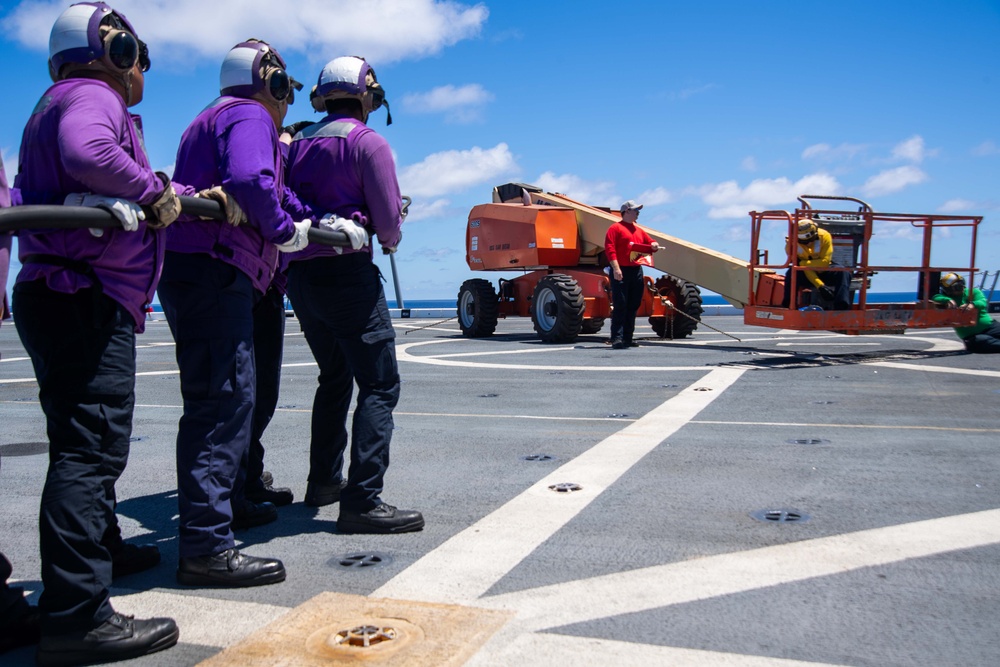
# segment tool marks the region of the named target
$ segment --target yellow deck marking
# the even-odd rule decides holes
[[[513,614],[506,612],[450,605],[373,598],[327,592],[316,596],[234,646],[199,664],[203,667],[314,667],[404,665],[411,667],[457,667],[464,664]],[[346,646],[338,641],[338,634],[366,626],[379,630],[366,633],[375,640],[367,646]]]

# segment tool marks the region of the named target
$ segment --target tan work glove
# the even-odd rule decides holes
[[[237,226],[247,221],[247,217],[235,199],[226,193],[220,185],[215,187],[197,192],[196,197],[208,199],[218,202],[221,206],[225,214],[227,222],[233,226]]]
[[[162,229],[170,225],[178,218],[181,213],[181,205],[180,200],[175,191],[169,177],[165,174],[161,172],[156,172],[165,185],[164,190],[157,199],[151,206],[153,217],[147,221],[148,226],[154,229]]]

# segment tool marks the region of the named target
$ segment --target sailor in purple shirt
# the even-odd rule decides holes
[[[345,249],[312,246],[290,257],[289,295],[320,372],[312,413],[310,470],[305,503],[316,507],[340,501],[339,532],[390,533],[420,530],[425,524],[420,512],[395,508],[381,500],[393,426],[392,412],[399,399],[400,381],[394,347],[395,336],[381,283],[380,271],[373,261],[365,227],[370,227],[383,247],[393,253],[401,238],[402,202],[389,143],[365,125],[370,113],[385,103],[384,93],[370,65],[359,57],[338,57],[322,69],[315,91],[314,106],[329,113],[323,120],[296,133],[289,148],[288,183],[306,205],[325,214],[319,226],[347,233],[353,246]],[[344,457],[348,442],[346,423],[355,381],[359,389],[351,436],[351,460],[346,481],[343,477]]]
[[[9,317],[9,308],[7,296],[7,284],[12,243],[12,233],[0,232],[0,324]],[[10,207],[12,203],[7,179],[2,161],[0,161],[0,208]]]
[[[149,61],[146,49],[124,16],[102,3],[81,3],[70,7],[55,21],[49,40],[49,69],[55,84],[44,93],[29,120],[22,137],[19,174],[14,182],[24,203],[96,206],[107,208],[122,225],[115,229],[22,231],[19,235],[20,272],[13,293],[14,324],[34,366],[49,439],[49,468],[42,494],[39,523],[43,590],[39,604],[42,616],[42,634],[37,659],[39,665],[71,665],[131,658],[167,648],[179,639],[176,624],[170,618],[136,619],[116,613],[109,598],[113,569],[111,553],[100,541],[114,520],[114,486],[128,459],[134,402],[135,334],[144,328],[144,308],[153,295],[162,262],[164,228],[176,219],[181,205],[169,178],[152,170],[143,147],[140,121],[127,108],[140,102]],[[152,207],[148,220],[138,203]]]
[[[284,61],[275,49],[260,40],[248,40],[233,47],[223,61],[220,78],[221,95],[196,117],[181,136],[174,176],[185,183],[221,194],[230,224],[182,218],[169,230],[165,266],[158,294],[175,341],[184,407],[177,434],[177,465],[180,531],[178,581],[187,585],[233,587],[254,586],[282,582],[287,574],[280,560],[242,555],[235,547],[233,528],[255,526],[278,518],[272,503],[234,502],[232,494],[241,459],[248,451],[255,400],[255,366],[253,336],[253,311],[274,278],[280,252],[292,252],[306,248],[310,214],[283,185],[283,162],[277,134],[298,84],[286,73]]]

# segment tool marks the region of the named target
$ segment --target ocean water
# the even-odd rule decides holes
[[[868,303],[900,303],[913,301],[917,298],[915,292],[886,292],[882,293],[868,293]],[[450,299],[416,300],[404,299],[405,308],[416,309],[425,309],[438,308],[453,309],[457,308],[457,299]],[[703,305],[720,306],[729,304],[722,296],[713,294],[703,294]],[[396,300],[388,299],[389,308],[397,308]]]
[[[457,298],[448,299],[404,299],[405,307],[411,309],[457,309]],[[911,302],[916,299],[916,292],[873,292],[868,294],[868,302],[873,304],[888,303],[902,303]],[[703,305],[710,306],[724,306],[729,304],[721,296],[713,294],[703,294]],[[394,299],[387,299],[389,308],[395,308],[399,307]],[[157,303],[153,303],[154,312],[162,312],[162,307]]]

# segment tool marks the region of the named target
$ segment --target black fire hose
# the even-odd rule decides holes
[[[29,205],[0,209],[0,233],[21,230],[98,228],[113,228],[122,226],[120,222],[109,210],[92,207],[52,205]],[[226,217],[221,205],[214,200],[180,196],[182,214],[190,215],[224,221]],[[350,246],[350,240],[344,232],[311,228],[308,233],[309,242],[323,245],[346,247]],[[146,208],[147,217],[152,217],[151,212]]]

